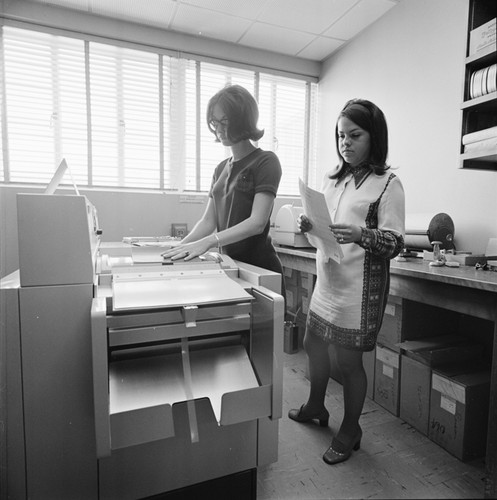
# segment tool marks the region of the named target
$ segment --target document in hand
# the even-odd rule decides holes
[[[312,229],[307,233],[307,237],[312,246],[318,249],[326,256],[340,264],[343,254],[341,247],[331,232],[329,227],[332,222],[326,202],[324,194],[310,188],[299,178],[299,185],[301,198],[305,214],[312,223]]]

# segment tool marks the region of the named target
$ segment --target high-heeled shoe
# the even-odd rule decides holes
[[[321,413],[313,415],[306,415],[303,409],[305,404],[298,409],[291,409],[288,414],[289,418],[295,421],[300,423],[304,423],[309,422],[313,420],[318,420],[321,427],[327,427],[329,420],[329,413],[325,408]]]
[[[360,429],[358,433],[348,446],[345,446],[342,442],[335,438],[333,438],[330,446],[323,456],[323,460],[327,463],[331,465],[343,462],[349,459],[352,453],[352,450],[357,451],[360,449],[360,444],[362,436],[362,429]]]

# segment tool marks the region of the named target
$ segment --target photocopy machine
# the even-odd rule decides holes
[[[3,473],[8,498],[139,499],[168,492],[189,491],[199,485],[205,494],[213,482],[236,477],[252,483],[257,466],[277,461],[278,423],[282,409],[283,298],[278,294],[281,276],[213,253],[189,263],[136,262],[130,244],[101,244],[96,210],[84,195],[19,194],[17,200],[19,244],[19,270],[1,280],[0,293],[5,318],[6,426],[6,469]]]

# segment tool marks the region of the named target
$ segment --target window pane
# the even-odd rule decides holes
[[[0,92],[0,149],[0,182],[4,182],[8,179],[8,175],[6,169],[6,164],[4,164],[4,154],[6,154],[8,150],[8,147],[5,140],[3,136],[3,129],[4,121],[6,118],[4,110],[4,105],[5,101],[3,92]],[[3,28],[4,27],[0,27],[0,34],[2,38],[0,41],[0,82],[3,82],[5,77],[4,68],[3,45]]]
[[[30,31],[4,27],[4,56],[7,135],[9,154],[10,182],[47,182],[60,162],[65,157],[76,182],[86,185],[87,156],[87,119],[86,115],[85,84],[84,42],[77,40]]]
[[[317,170],[317,148],[318,126],[318,98],[319,100],[318,91],[319,89],[317,84],[313,83],[308,83],[310,95],[309,101],[310,105],[309,116],[309,130],[308,145],[307,145],[309,153],[307,170],[306,171],[306,182],[311,186],[320,188],[322,180],[321,178],[316,178]],[[333,168],[331,164],[329,168]]]
[[[278,193],[282,195],[295,195],[299,193],[298,178],[303,176],[306,151],[306,82],[298,81],[270,75],[261,74],[260,79],[259,100],[261,112],[261,122],[265,129],[265,133],[259,143],[262,148],[275,151],[281,162],[283,172]]]
[[[145,52],[95,43],[90,43],[90,75],[92,130],[93,185],[148,188],[160,189],[160,146],[159,139],[160,127],[159,100],[158,55]]]
[[[186,128],[185,119],[185,74],[186,68],[191,61],[183,60],[171,57],[163,56],[162,69],[163,80],[162,84],[163,94],[163,123],[164,189],[183,190],[183,185],[185,157],[185,132]]]
[[[197,191],[199,188],[197,181],[197,162],[200,161],[197,150],[197,130],[198,126],[197,105],[197,63],[191,60],[185,69],[185,117],[184,144],[185,148],[184,165],[184,190],[193,191]]]
[[[257,98],[260,111],[259,127],[266,131],[258,146],[275,151],[282,163],[283,173],[279,194],[298,195],[298,176],[310,181],[307,172],[315,171],[315,137],[317,85],[301,81],[229,66],[186,59],[26,30],[4,27],[2,31],[1,71],[5,85],[1,97],[3,104],[0,131],[2,143],[0,182],[47,183],[62,158],[66,159],[77,185],[188,191],[208,191],[215,166],[232,153],[216,141],[206,124],[206,110],[209,99],[226,84],[241,84]]]

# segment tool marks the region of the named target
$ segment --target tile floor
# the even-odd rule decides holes
[[[283,403],[283,417],[280,421],[279,438],[279,458],[277,462],[258,469],[257,500],[280,500],[375,499],[469,498],[483,498],[484,484],[484,466],[483,459],[464,464],[409,425],[391,414],[367,397],[361,421],[363,436],[360,449],[346,462],[333,466],[327,465],[321,457],[339,426],[342,418],[342,386],[330,379],[326,405],[331,414],[329,428],[322,428],[315,424],[298,424],[290,420],[287,415],[290,408],[298,408],[307,398],[309,382],[305,377],[306,356],[302,348],[297,354],[284,354]]]

